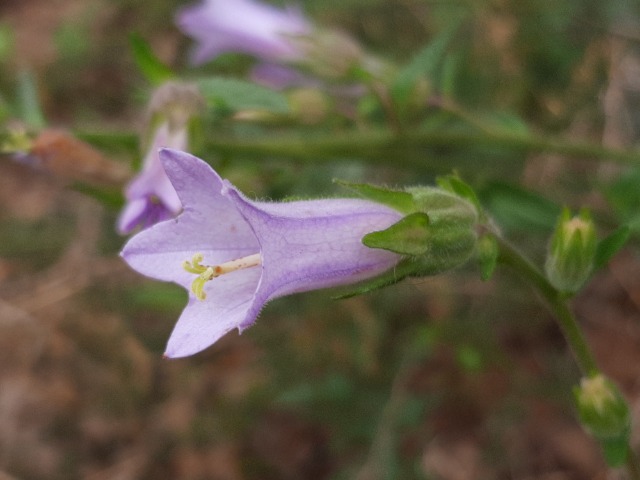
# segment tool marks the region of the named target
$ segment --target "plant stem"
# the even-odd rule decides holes
[[[240,154],[254,156],[272,155],[305,161],[310,159],[315,162],[353,156],[377,163],[388,164],[395,159],[413,166],[425,166],[428,159],[423,149],[429,147],[451,148],[470,147],[500,147],[519,152],[551,152],[573,157],[597,160],[607,160],[630,164],[640,164],[640,152],[610,149],[598,145],[585,143],[572,143],[526,134],[517,134],[502,132],[417,131],[402,133],[396,133],[389,130],[371,130],[336,134],[316,135],[312,134],[295,136],[287,135],[235,139],[211,137],[206,140],[205,148],[225,154]],[[406,160],[401,156],[411,154]]]
[[[555,153],[572,157],[595,160],[607,160],[625,164],[640,164],[640,152],[606,148],[596,144],[571,142],[529,134],[522,134],[493,129],[466,132],[456,131],[411,131],[400,133],[387,129],[375,129],[364,131],[350,131],[346,133],[310,133],[286,134],[281,132],[276,136],[269,134],[249,138],[243,137],[233,138],[218,136],[209,136],[204,142],[204,149],[222,154],[237,155],[260,158],[271,156],[312,162],[331,161],[347,157],[359,158],[375,164],[388,165],[395,162],[402,166],[420,167],[442,165],[441,161],[431,161],[423,149],[432,147],[457,149],[468,147],[497,147],[523,153],[538,152]],[[138,148],[137,135],[127,132],[76,132],[79,138],[98,144],[116,144],[129,148]],[[487,168],[481,162],[478,168]]]
[[[599,369],[579,326],[567,303],[567,299],[560,294],[548,281],[538,268],[499,235],[494,235],[500,247],[499,261],[511,267],[531,283],[544,298],[553,312],[564,335],[571,348],[583,375],[590,377],[596,375]],[[634,451],[629,444],[626,464],[629,478],[633,480],[640,480],[640,465]]]
[[[544,298],[555,317],[571,349],[584,376],[594,376],[599,370],[582,332],[564,297],[551,285],[539,269],[500,236],[495,236],[500,248],[499,259],[502,263],[511,267],[531,283]]]

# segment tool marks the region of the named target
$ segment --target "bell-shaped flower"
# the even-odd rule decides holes
[[[160,221],[173,217],[179,213],[182,207],[180,200],[159,159],[158,154],[160,148],[169,147],[183,149],[187,147],[188,137],[186,127],[172,130],[168,122],[163,122],[156,130],[151,144],[143,161],[142,169],[126,188],[125,193],[126,203],[117,221],[117,228],[120,234],[127,234],[139,227],[143,229],[151,226]]]
[[[172,148],[182,150],[188,149],[190,122],[203,110],[205,102],[196,86],[192,84],[172,81],[160,86],[154,91],[149,103],[147,122],[151,132],[150,136],[151,140],[140,171],[128,185],[125,191],[126,203],[118,220],[117,227],[120,234],[127,234],[137,228],[145,229],[163,220],[174,217],[181,211],[182,206],[173,186],[165,172],[158,155],[161,148]]]
[[[183,212],[174,219],[162,222],[137,234],[124,247],[122,255],[129,265],[144,275],[165,281],[171,281],[183,286],[190,292],[188,302],[170,337],[165,355],[169,357],[183,357],[205,349],[231,330],[237,328],[240,332],[253,324],[264,305],[270,300],[294,293],[352,283],[374,277],[392,268],[402,259],[401,255],[385,250],[368,248],[362,244],[363,235],[387,228],[401,219],[403,215],[395,209],[366,200],[354,199],[329,199],[275,203],[249,200],[227,181],[220,178],[209,165],[187,153],[165,149],[160,154],[164,168],[183,205]]]
[[[200,64],[210,60],[223,53],[230,52],[246,53],[267,61],[289,61],[299,57],[300,53],[294,41],[295,37],[308,34],[313,29],[299,9],[291,7],[283,9],[251,0],[203,0],[202,3],[184,8],[177,13],[176,23],[182,31],[196,40],[197,46],[192,55],[193,64]]]

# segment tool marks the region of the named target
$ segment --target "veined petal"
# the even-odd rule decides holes
[[[385,229],[399,220],[403,215],[388,207],[363,200],[353,199],[340,199],[277,203],[250,202],[234,189],[228,189],[227,194],[235,200],[236,208],[245,216],[261,246],[263,274],[256,293],[256,300],[246,320],[251,321],[259,312],[262,305],[271,299],[293,293],[353,283],[378,275],[393,267],[400,260],[400,256],[388,251],[368,248],[362,244],[362,237],[373,231]],[[251,324],[242,324],[245,328]]]
[[[208,283],[206,301],[200,301],[191,296],[189,302],[178,321],[169,339],[165,354],[169,358],[183,357],[194,354],[208,347],[224,335],[235,328],[240,328],[241,323],[246,323],[246,318],[252,303],[261,272],[260,269],[241,270],[215,279]]]
[[[207,264],[218,264],[259,252],[259,244],[251,228],[226,196],[222,195],[222,180],[206,163],[186,153],[167,149],[163,149],[160,153],[167,174],[184,206],[183,213],[176,218],[159,223],[131,238],[124,248],[121,254],[132,267],[146,275],[166,281],[173,281],[189,288],[194,276],[182,268],[183,261],[191,259],[196,253],[202,253]]]

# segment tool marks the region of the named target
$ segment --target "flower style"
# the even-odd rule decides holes
[[[311,26],[299,9],[290,7],[283,10],[251,0],[203,0],[200,4],[187,7],[178,12],[176,23],[183,32],[196,40],[198,44],[192,55],[193,64],[202,64],[225,52],[240,52],[250,54],[267,61],[289,61],[301,56],[294,42],[294,37],[308,34],[311,30]]]
[[[402,218],[401,213],[389,207],[361,199],[330,199],[276,203],[249,200],[227,181],[222,179],[203,161],[189,154],[164,148],[160,154],[166,173],[173,184],[183,205],[183,211],[177,218],[160,223],[134,236],[124,247],[122,255],[132,268],[147,276],[177,283],[190,291],[189,300],[169,339],[165,357],[181,357],[197,353],[211,345],[230,330],[237,328],[241,332],[253,324],[264,305],[272,299],[294,293],[352,283],[376,276],[394,267],[403,257],[389,251],[364,247],[361,240],[366,233],[387,228]]]
[[[156,130],[152,143],[145,157],[141,171],[126,188],[125,195],[127,202],[118,219],[117,225],[118,231],[122,234],[128,234],[137,227],[147,228],[160,221],[173,217],[179,213],[182,207],[180,200],[175,190],[166,174],[158,156],[159,149],[163,147],[186,148],[188,137],[186,127],[171,130],[169,122],[163,122]]]

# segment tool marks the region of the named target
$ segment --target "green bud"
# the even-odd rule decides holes
[[[410,266],[408,275],[415,276],[431,275],[452,269],[466,262],[472,255],[476,246],[477,236],[475,228],[478,218],[477,209],[466,200],[452,193],[439,188],[427,187],[416,187],[398,193],[402,200],[394,203],[406,205],[407,195],[411,196],[412,212],[386,230],[370,233],[363,238],[363,243],[370,248],[381,248],[408,256]]]
[[[624,462],[626,458],[630,433],[631,419],[629,408],[617,387],[609,380],[601,374],[597,374],[588,378],[583,378],[579,386],[574,388],[574,392],[580,420],[584,428],[600,441],[609,464],[613,466],[620,465]]]
[[[317,89],[307,88],[301,88],[293,91],[289,94],[288,98],[292,116],[303,124],[308,125],[314,125],[319,124],[326,119],[329,109],[328,99],[325,94]]]
[[[582,210],[578,216],[572,217],[568,209],[564,209],[559,220],[551,240],[545,266],[548,279],[554,287],[565,293],[576,293],[592,273],[597,246],[597,242],[594,224],[589,213],[586,209]]]

